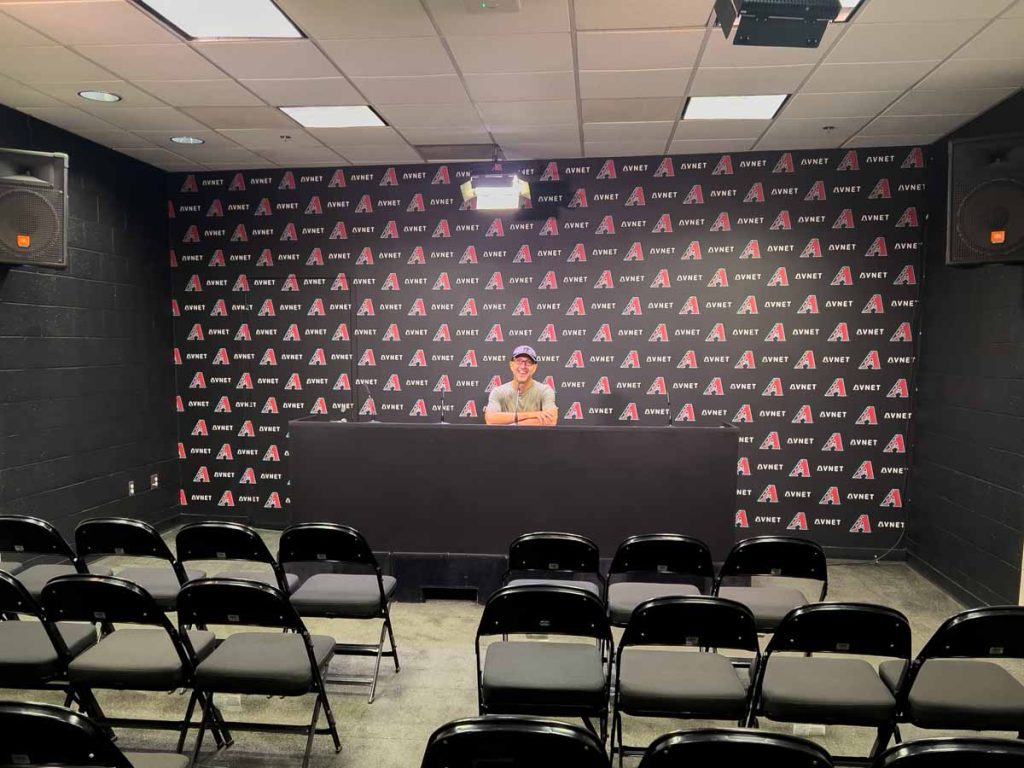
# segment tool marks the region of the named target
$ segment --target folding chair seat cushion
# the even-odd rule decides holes
[[[161,567],[133,567],[124,568],[117,572],[116,576],[134,583],[144,588],[154,599],[161,608],[170,610],[174,607],[180,587],[176,574],[169,566]],[[206,577],[205,571],[194,569],[186,569],[186,574],[188,581]]]
[[[75,567],[68,563],[58,563],[54,564],[41,564],[27,567],[18,573],[17,577],[33,598],[38,600],[46,583],[59,576],[77,573]],[[98,566],[89,566],[89,572],[94,575],[111,576],[113,572],[109,568]]]
[[[23,567],[22,563],[16,561],[6,560],[0,560],[0,571],[4,571],[12,575],[17,574]]]
[[[647,600],[659,597],[686,596],[696,596],[702,594],[695,585],[678,583],[636,582],[628,582],[624,581],[609,584],[607,599],[611,621],[617,624],[624,624],[628,622],[636,606]]]
[[[0,621],[0,679],[10,684],[49,679],[60,672],[58,656],[42,624],[36,621]],[[96,642],[96,633],[92,624],[60,623],[57,627],[72,657],[77,656]]]
[[[487,647],[481,681],[483,700],[489,710],[499,711],[504,707],[515,709],[527,709],[531,707],[539,713],[547,707],[555,709],[562,707],[601,707],[604,702],[605,677],[600,650],[592,644],[557,642],[512,641],[493,643]]]
[[[719,597],[736,601],[748,607],[754,615],[758,631],[767,632],[775,629],[792,609],[807,604],[807,599],[801,591],[794,588],[778,587],[734,587],[722,586],[719,591]]]
[[[744,716],[747,705],[746,683],[728,659],[717,654],[685,651],[664,651],[627,647],[622,653],[619,677],[621,710],[627,713],[684,712],[700,712],[705,718],[736,719]]]
[[[309,693],[313,685],[312,673],[302,636],[294,633],[242,632],[227,636],[212,654],[197,666],[196,677],[198,687],[204,690],[228,693],[278,695],[288,696]],[[332,636],[310,635],[317,667],[323,668],[330,661],[336,642]]]
[[[997,663],[976,659],[931,658],[923,663],[909,692],[907,711],[908,719],[916,725],[927,728],[1021,731],[1024,726],[1024,686],[1004,668]],[[903,661],[887,662],[880,664],[880,672],[888,687],[895,689],[902,671]]]
[[[381,612],[380,590],[376,575],[362,574],[318,574],[307,579],[291,596],[291,603],[301,615],[311,615],[341,618],[365,618],[379,616]],[[382,576],[382,582],[386,598],[391,599],[398,583],[392,576]]]
[[[180,659],[164,629],[138,628],[118,629],[101,639],[97,644],[69,663],[68,675],[73,684],[103,688],[163,691],[176,689],[186,682]],[[215,637],[211,632],[192,630],[187,633],[197,658],[203,658],[211,652],[215,643]]]
[[[271,586],[275,588],[280,588],[275,576],[272,572],[258,571],[230,570],[224,572],[213,574],[218,578],[231,579],[239,579],[255,581]],[[289,593],[294,591],[298,585],[300,580],[296,574],[286,573],[285,578],[286,583]]]
[[[890,721],[896,706],[894,696],[870,663],[860,659],[817,657],[794,657],[772,656],[768,662],[762,686],[762,710],[768,718],[783,721],[877,725]]]
[[[134,768],[188,768],[189,764],[189,759],[186,755],[174,753],[149,753],[123,752],[124,755]]]
[[[599,598],[601,597],[601,588],[597,583],[583,580],[555,579],[540,579],[525,578],[510,580],[506,586],[565,586],[583,589],[592,593]]]

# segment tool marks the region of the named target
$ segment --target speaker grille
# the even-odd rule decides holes
[[[63,246],[64,196],[57,190],[39,190],[0,182],[0,261],[56,267],[66,267],[66,251]]]

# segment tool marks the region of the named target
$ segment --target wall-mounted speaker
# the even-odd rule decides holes
[[[68,220],[67,194],[69,156],[63,153],[48,153],[9,149],[0,149],[0,262],[59,268],[67,267],[66,237]]]
[[[1024,134],[951,141],[949,147],[949,175],[947,213],[947,244],[946,263],[952,265],[969,265],[1003,262],[1024,261]]]

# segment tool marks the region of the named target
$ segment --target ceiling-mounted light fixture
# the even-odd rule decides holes
[[[171,137],[170,141],[178,144],[187,145],[200,145],[205,143],[205,140],[200,138],[189,136],[175,136]]]
[[[78,96],[84,99],[91,101],[105,103],[114,103],[123,100],[120,95],[110,92],[99,90],[86,89],[78,92]]]
[[[460,186],[464,202],[475,200],[475,209],[480,210],[511,210],[518,209],[524,199],[529,201],[530,195],[528,182],[514,174],[499,174],[476,175]]]
[[[303,38],[302,33],[272,0],[135,0],[139,5],[169,25],[175,28],[185,37],[191,40],[204,39],[288,39]]]
[[[695,96],[688,99],[682,117],[684,121],[725,119],[738,120],[766,120],[773,119],[788,97],[787,93],[774,95],[726,96]]]
[[[744,45],[776,47],[818,48],[829,22],[835,21],[843,10],[840,0],[715,0],[715,12],[724,34],[728,38],[738,18],[739,22],[733,41],[735,45]]]
[[[382,127],[387,125],[374,110],[365,104],[355,106],[318,106],[280,107],[279,109],[301,125],[308,128]]]

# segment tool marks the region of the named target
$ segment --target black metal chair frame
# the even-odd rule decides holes
[[[253,562],[267,564],[272,570],[279,589],[287,595],[288,589],[284,571],[258,533],[247,525],[232,522],[204,521],[185,525],[176,533],[175,546],[178,562],[183,566],[187,561],[206,560]]]
[[[335,643],[335,655],[373,656],[376,660],[373,676],[328,677],[326,682],[369,685],[369,703],[373,703],[382,656],[393,659],[396,675],[401,669],[390,616],[389,603],[383,584],[383,572],[369,544],[357,530],[349,526],[330,523],[301,523],[286,528],[280,538],[278,561],[282,569],[289,562],[306,562],[350,564],[372,571],[376,578],[381,609],[377,617],[383,620],[378,644]],[[301,610],[300,615],[319,618],[364,618],[347,615],[342,612]],[[384,651],[385,634],[390,642],[391,651]]]
[[[101,638],[111,635],[110,625],[117,623],[159,628],[166,632],[181,663],[185,687],[191,691],[183,719],[179,721],[149,718],[107,717],[98,708],[85,710],[101,726],[178,731],[179,735],[176,751],[182,753],[189,728],[199,728],[191,720],[196,704],[204,705],[204,696],[195,686],[196,655],[186,632],[177,630],[149,593],[137,584],[117,577],[76,574],[56,577],[44,587],[44,610],[57,621],[92,622],[101,629]],[[230,734],[225,727],[219,712],[214,712],[214,736],[218,744],[231,742]],[[92,687],[72,683],[68,685],[80,700],[96,701]],[[140,688],[111,688],[117,690],[147,690]]]
[[[36,517],[17,515],[0,515],[0,551],[21,553],[40,556],[56,556],[66,560],[74,567],[77,573],[89,574],[87,565],[83,558],[76,553],[52,523]],[[22,564],[22,570],[29,568],[32,564],[27,562]]]
[[[780,536],[759,536],[745,539],[737,543],[728,554],[720,569],[714,585],[714,596],[718,596],[724,579],[729,577],[758,576],[785,577],[821,581],[822,586],[816,602],[824,601],[827,594],[828,585],[827,560],[823,549],[816,542],[798,537]],[[776,558],[774,554],[787,547],[792,551],[803,551],[799,559]]]
[[[608,705],[614,644],[602,601],[590,592],[577,587],[546,585],[503,586],[493,593],[485,605],[475,638],[478,704],[479,715],[490,715],[483,694],[483,668],[480,638],[501,635],[504,640],[511,634],[534,634],[588,637],[596,640],[604,669],[604,684],[603,705],[599,710],[560,706],[541,710],[531,707],[518,711],[500,712],[496,714],[519,714],[564,717],[581,717],[587,728],[605,743],[608,727]],[[504,603],[509,600],[519,602],[529,600],[534,596],[538,597],[540,606],[530,605],[528,611],[519,611],[511,617],[506,614]],[[564,602],[562,612],[549,610],[546,605],[555,601]],[[594,729],[591,719],[595,717],[600,721],[600,731]],[[582,617],[578,614],[589,612],[594,615]],[[588,607],[577,609],[581,604]]]
[[[600,573],[600,554],[598,545],[590,539],[581,535],[561,532],[532,532],[518,536],[509,546],[508,565],[501,582],[504,587],[513,579],[513,574],[523,574],[522,578],[552,578],[555,582],[561,574],[567,581],[577,574],[583,574],[591,577],[604,599],[605,580]]]
[[[625,648],[639,646],[674,646],[696,648],[703,652],[714,652],[719,648],[752,652],[751,677],[759,670],[761,657],[754,617],[746,606],[728,599],[704,596],[657,597],[641,603],[636,609],[620,640],[616,654],[610,751],[613,758],[618,752],[620,768],[625,754],[644,754],[645,748],[627,746],[623,742],[621,715],[662,718],[699,718],[706,713],[672,710],[624,710],[621,705],[621,683],[622,656]],[[747,707],[737,726],[744,727],[751,700],[752,685],[747,694]]]
[[[204,626],[209,624],[274,628],[296,633],[302,637],[312,676],[311,693],[317,694],[310,725],[294,725],[244,721],[219,721],[215,718],[214,691],[198,688],[205,695],[202,718],[190,764],[196,766],[205,731],[216,725],[224,728],[255,732],[301,734],[307,737],[302,766],[307,768],[315,735],[331,735],[337,753],[341,751],[341,744],[323,678],[315,658],[310,633],[283,591],[262,583],[247,580],[218,578],[214,577],[188,582],[179,594],[178,616],[182,634],[189,625]],[[322,708],[328,721],[326,729],[316,727]],[[217,600],[206,596],[205,592],[212,594],[227,592],[231,594]]]
[[[752,679],[751,704],[747,721],[747,727],[756,727],[762,704],[762,687],[773,654],[783,652],[802,653],[806,656],[821,653],[898,658],[909,662],[911,655],[911,631],[908,619],[900,612],[884,606],[860,603],[816,603],[794,608],[782,621],[773,636]],[[867,765],[885,750],[895,731],[899,705],[898,697],[893,715],[889,721],[876,727],[876,740],[868,757],[850,756],[834,757],[835,761],[855,765]],[[812,722],[839,725],[864,725],[844,719],[831,717],[828,710],[820,709]]]
[[[632,535],[619,544],[608,570],[604,587],[606,598],[616,577],[635,575],[653,579],[652,583],[665,582],[670,578],[696,578],[705,580],[705,586],[713,586],[715,582],[715,572],[711,553],[706,543],[694,537],[671,533]],[[612,626],[625,627],[626,624],[612,620]]]
[[[871,768],[915,768],[920,765],[928,765],[930,756],[956,756],[960,760],[952,764],[972,768],[986,768],[989,764],[985,757],[999,758],[999,762],[991,764],[1004,767],[1010,765],[1024,765],[1024,743],[1018,740],[975,737],[947,737],[916,740],[894,746],[879,756]],[[942,765],[947,766],[951,763],[943,762]]]
[[[831,756],[824,748],[806,739],[784,734],[768,733],[747,729],[702,729],[666,734],[651,742],[638,768],[672,768],[678,765],[703,765],[690,752],[705,752],[699,756],[727,767],[734,756],[729,754],[730,747],[761,747],[765,750],[764,761],[766,765],[784,765],[790,768],[830,768],[833,764]],[[721,755],[713,754],[720,749]]]

